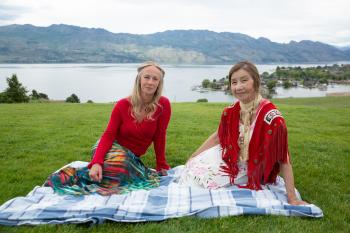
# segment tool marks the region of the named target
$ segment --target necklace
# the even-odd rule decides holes
[[[149,106],[145,106],[144,109],[144,110],[146,113],[150,113],[151,112],[151,108]]]

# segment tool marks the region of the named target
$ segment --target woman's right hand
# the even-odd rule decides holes
[[[89,175],[92,181],[99,182],[101,182],[102,178],[102,166],[99,164],[97,163],[95,164],[90,168]]]

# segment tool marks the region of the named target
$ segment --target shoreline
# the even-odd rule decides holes
[[[333,96],[350,96],[350,92],[334,92],[332,93],[326,93],[326,96],[324,97]]]
[[[350,96],[350,92],[334,92],[332,93],[328,93],[324,96],[314,96],[306,97],[308,96],[300,97],[282,97],[272,98],[272,100],[291,99],[305,99],[318,98],[337,97],[348,97]],[[114,104],[118,101],[102,102],[94,102],[90,103],[84,102],[83,101],[79,103],[69,103],[64,100],[46,100],[44,101],[33,101],[28,103],[31,104],[35,104],[50,103],[69,104]],[[174,101],[169,101],[172,103],[199,103],[195,101],[180,101],[182,102]],[[204,103],[227,103],[222,101],[217,102],[213,102],[209,101]],[[1,104],[5,104],[7,103],[3,103]]]

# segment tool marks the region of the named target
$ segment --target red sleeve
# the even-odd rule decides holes
[[[280,171],[280,163],[288,163],[289,161],[288,143],[287,128],[284,119],[281,117],[277,117],[272,120],[271,124],[267,128],[267,133],[265,133],[265,139],[266,143],[265,150],[265,154],[266,159],[264,175],[264,183],[271,183],[275,182],[277,176]]]
[[[124,101],[122,100],[116,104],[111,114],[111,116],[108,125],[101,138],[97,147],[93,158],[91,162],[89,163],[88,168],[91,168],[94,164],[98,163],[102,166],[104,162],[104,159],[106,154],[110,149],[117,135],[120,126],[122,121],[121,114],[123,110],[125,107],[122,102]]]
[[[165,155],[166,136],[166,132],[170,118],[171,114],[171,108],[170,103],[168,99],[164,97],[161,97],[165,100],[161,102],[162,109],[163,107],[162,112],[158,119],[157,128],[155,135],[153,139],[154,146],[156,157],[156,167],[157,171],[164,169],[168,170],[170,167],[167,163]]]

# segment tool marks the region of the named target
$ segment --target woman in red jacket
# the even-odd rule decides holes
[[[131,190],[143,188],[152,188],[159,185],[159,178],[158,174],[166,175],[166,171],[170,168],[166,161],[165,155],[166,133],[167,127],[170,119],[171,109],[169,100],[161,95],[163,87],[164,71],[159,65],[153,62],[146,62],[136,69],[138,72],[132,94],[128,97],[122,99],[117,102],[112,112],[108,125],[99,142],[95,145],[93,158],[87,168],[80,169],[76,169],[69,167],[65,168],[49,177],[46,183],[47,186],[53,187],[56,192],[64,194],[85,194],[97,192],[102,195],[108,195],[116,193],[124,193]],[[156,168],[158,173],[145,167],[139,157],[143,155],[153,142],[156,156]]]
[[[270,101],[263,99],[259,93],[260,85],[260,77],[257,68],[251,63],[247,61],[242,61],[233,66],[229,72],[229,85],[233,94],[238,100],[235,104],[224,109],[218,130],[207,139],[197,150],[186,164],[185,169],[180,178],[179,183],[194,186],[209,188],[218,188],[234,184],[246,188],[257,190],[261,189],[262,184],[274,183],[279,172],[281,171],[284,177],[288,201],[292,205],[307,204],[298,199],[295,192],[293,174],[288,150],[287,135],[287,130],[284,119],[279,111]]]

